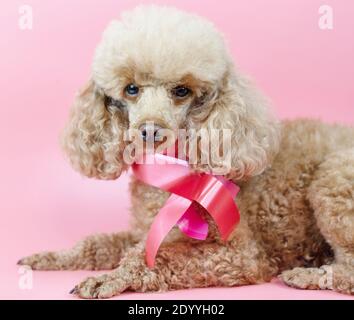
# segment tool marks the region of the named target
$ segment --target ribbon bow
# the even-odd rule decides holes
[[[205,209],[209,213],[216,223],[222,239],[226,240],[240,219],[239,211],[234,199],[239,191],[239,187],[221,176],[216,176],[209,174],[196,174],[191,172],[186,161],[161,154],[146,154],[144,164],[139,164],[135,163],[132,167],[135,177],[145,183],[171,193],[168,199],[153,221],[146,240],[146,260],[148,267],[153,268],[156,255],[163,240],[172,228],[177,225],[181,231],[191,238],[202,240],[206,239],[208,232],[208,224],[201,215],[197,212],[192,204],[195,201]]]

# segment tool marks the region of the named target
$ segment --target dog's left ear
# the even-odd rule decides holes
[[[229,159],[228,171],[225,174],[228,178],[238,180],[245,179],[262,173],[271,163],[273,158],[278,151],[280,135],[279,123],[271,116],[267,101],[262,96],[252,85],[246,78],[236,75],[230,68],[225,75],[222,83],[217,90],[214,98],[211,102],[211,110],[208,116],[204,121],[200,122],[200,129],[206,129],[209,133],[214,129],[228,129],[231,134],[231,142],[229,146],[223,145],[223,151],[224,155],[229,154],[225,159]],[[209,168],[201,167],[194,168],[198,171],[211,170],[215,172],[214,168],[208,164]],[[211,143],[211,153],[216,151]]]

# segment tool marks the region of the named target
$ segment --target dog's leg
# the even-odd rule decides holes
[[[301,288],[316,289],[332,289],[339,292],[350,294],[354,294],[354,149],[340,152],[328,158],[319,168],[314,181],[311,186],[309,192],[309,200],[314,209],[315,216],[320,230],[327,241],[331,246],[335,254],[335,262],[331,265],[323,266],[320,268],[295,268],[294,270],[286,271],[281,275],[282,279],[290,286]]]
[[[73,289],[71,292],[83,298],[108,298],[121,293],[126,290],[139,292],[154,291],[161,291],[177,289],[216,286],[237,286],[264,282],[269,281],[277,272],[277,268],[271,266],[267,257],[251,236],[246,238],[236,237],[225,245],[214,242],[180,242],[166,244],[159,249],[155,267],[151,270],[146,266],[144,258],[144,242],[141,243],[126,254],[117,269],[110,273],[95,277],[88,278]]]
[[[77,243],[73,248],[55,252],[44,252],[32,255],[24,258],[19,261],[18,264],[23,265],[28,265],[36,270],[76,270],[80,269],[85,270],[105,270],[112,269],[118,266],[120,260],[127,249],[135,245],[139,241],[139,237],[128,232],[119,232],[121,233],[109,234],[99,234],[90,236]]]

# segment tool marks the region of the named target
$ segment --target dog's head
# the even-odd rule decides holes
[[[261,173],[270,162],[278,147],[278,126],[269,115],[265,101],[251,86],[247,80],[235,71],[230,57],[225,47],[223,39],[211,23],[199,17],[181,12],[171,8],[150,6],[146,7],[142,6],[123,14],[121,21],[114,21],[108,26],[98,47],[94,58],[91,78],[76,98],[70,120],[64,132],[63,139],[64,148],[75,168],[85,175],[102,179],[116,179],[127,166],[123,160],[123,151],[127,144],[124,140],[124,131],[133,128],[139,130],[146,138],[146,122],[154,122],[154,135],[155,139],[161,129],[204,129],[207,133],[214,129],[229,129],[231,133],[231,145],[225,152],[231,156],[231,165],[226,176],[235,179],[242,179]],[[210,164],[195,164],[195,169],[203,171],[210,169]]]

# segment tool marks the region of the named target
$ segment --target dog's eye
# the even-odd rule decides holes
[[[188,88],[183,86],[179,86],[175,88],[172,91],[172,92],[176,97],[183,98],[190,94],[191,92],[192,91]]]
[[[135,96],[139,93],[139,89],[136,85],[132,84],[130,84],[125,88],[125,92],[130,96]]]

